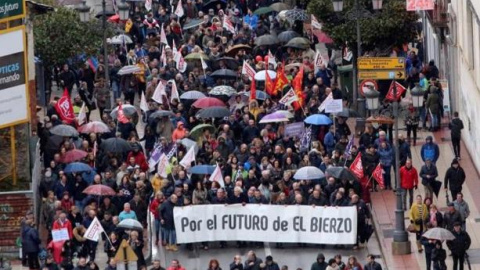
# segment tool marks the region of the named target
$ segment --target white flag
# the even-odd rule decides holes
[[[84,237],[92,241],[98,242],[100,233],[104,232],[104,230],[99,220],[98,220],[96,216],[84,234]]]
[[[223,28],[225,28],[225,29],[233,34],[235,34],[235,28],[230,20],[228,16],[225,15],[223,21]]]
[[[177,99],[179,101],[180,99],[178,91],[175,80],[173,79],[169,80],[168,82],[172,83],[171,92],[170,100],[172,103],[174,99]]]
[[[331,100],[333,100],[333,96],[332,93],[329,93],[329,94],[321,104],[318,109],[319,113],[320,113],[325,110],[327,103]]]
[[[311,16],[311,22],[312,28],[320,30],[322,29],[322,25],[321,24],[313,14]]]
[[[176,66],[177,70],[181,72],[182,73],[186,71],[187,67],[187,63],[184,59],[181,53],[179,51],[178,54],[178,61],[176,61]]]
[[[161,82],[163,81],[159,81],[154,93],[152,97],[153,100],[160,104],[163,104],[163,100],[162,96],[166,96],[165,85]]]
[[[183,158],[180,162],[179,164],[183,166],[183,167],[187,169],[191,167],[191,163],[195,161],[195,152],[194,147],[191,147]]]
[[[205,61],[204,61],[202,56],[200,54],[201,66],[202,64],[202,69],[205,70],[209,67],[208,66]]]
[[[326,65],[325,61],[324,61],[323,57],[319,51],[317,49],[314,60],[314,65],[315,73],[317,73],[317,72],[321,66],[325,64]]]
[[[298,97],[292,87],[279,101],[280,104],[287,105],[287,106],[293,102],[297,101],[298,99]]]
[[[168,44],[165,32],[163,22],[161,26],[160,42],[166,45],[168,45]],[[164,48],[163,49],[164,51]]]
[[[255,69],[252,68],[248,63],[244,61],[243,64],[242,70],[242,74],[246,74],[251,81],[253,81],[256,73]]]
[[[149,11],[152,9],[152,0],[146,0],[145,2],[145,6],[144,4],[146,10]]]
[[[164,67],[167,65],[167,60],[166,55],[165,48],[162,48],[162,53],[160,58],[161,66]]]
[[[179,53],[176,47],[175,40],[172,40],[172,52],[174,61],[177,62],[179,61],[179,57],[181,56],[181,53]]]
[[[182,1],[180,0],[177,5],[176,9],[174,13],[179,19],[184,16],[184,11],[182,3]]]
[[[271,52],[269,49],[268,54],[268,64],[272,64],[274,68],[275,70],[277,66],[277,65],[275,57]]]
[[[141,110],[145,112],[145,113],[149,110],[147,101],[146,100],[145,94],[142,90],[141,100],[140,102],[140,106]]]
[[[78,124],[81,125],[86,122],[86,109],[85,102],[83,102],[82,106],[79,112],[77,119]]]
[[[225,186],[225,185],[222,174],[219,164],[218,166],[218,163],[214,171],[211,176],[210,175],[209,181],[216,182],[218,182],[222,188]]]
[[[157,167],[157,172],[162,178],[166,178],[168,176],[167,172],[168,160],[167,156],[163,153],[161,154],[160,160]]]

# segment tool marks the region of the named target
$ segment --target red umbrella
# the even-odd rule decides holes
[[[83,193],[91,195],[104,196],[115,196],[116,194],[116,193],[113,189],[108,186],[99,184],[95,184],[86,188],[83,192]]]
[[[214,106],[221,106],[225,107],[226,106],[224,102],[219,99],[211,97],[205,97],[207,98],[203,98],[199,99],[191,105],[197,108],[206,108]]]
[[[333,43],[333,41],[327,34],[320,30],[315,30],[314,29],[313,34],[316,35],[320,43],[324,43],[326,44]]]
[[[74,150],[67,151],[64,156],[62,160],[65,163],[70,163],[78,161],[84,158],[88,155],[88,153],[82,150],[76,149],[72,149]]]
[[[114,15],[108,18],[108,21],[111,22],[118,23],[120,22],[120,18],[118,14],[117,14],[115,15]]]
[[[110,132],[110,130],[108,126],[104,123],[99,121],[93,121],[79,127],[78,130],[81,133],[105,133]]]

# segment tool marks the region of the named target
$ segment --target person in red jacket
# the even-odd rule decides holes
[[[135,160],[135,164],[139,166],[140,166],[141,171],[146,172],[148,169],[148,164],[144,153],[140,151],[139,147],[135,145],[134,147],[133,145],[133,151],[132,151],[128,154],[127,158],[128,162],[132,156]]]
[[[180,263],[178,259],[173,259],[171,262],[170,266],[166,269],[169,270],[185,270],[185,268],[184,267],[180,265]]]
[[[400,182],[403,201],[403,207],[405,211],[406,209],[406,203],[407,191],[409,194],[409,207],[410,209],[413,203],[413,198],[414,188],[416,191],[418,184],[418,173],[416,169],[412,166],[412,162],[409,158],[409,160],[407,160],[405,166],[401,167],[400,170]]]
[[[155,221],[155,225],[156,245],[158,245],[159,237],[161,229],[161,225],[159,213],[159,206],[163,203],[165,199],[164,194],[160,191],[158,191],[155,196],[155,197],[150,204],[150,212],[154,215]],[[166,246],[166,241],[165,244]]]
[[[177,124],[177,128],[173,131],[172,136],[172,141],[175,142],[184,138],[186,134],[186,130],[184,126],[184,123],[180,121],[178,121]]]

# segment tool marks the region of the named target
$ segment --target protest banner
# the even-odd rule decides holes
[[[297,205],[285,207],[286,206],[249,204],[244,206],[240,204],[233,205],[198,205],[186,207],[174,207],[174,216],[177,239],[177,243],[188,243],[210,241],[247,241],[293,243],[340,244],[355,244],[357,240],[357,212],[355,207],[323,207],[301,206]]]
[[[64,228],[63,229],[53,230],[52,231],[52,238],[53,242],[65,241],[70,239],[68,231],[68,229]]]
[[[304,126],[304,122],[295,122],[297,123],[293,123],[285,125],[284,136],[289,137],[293,137],[295,136],[300,137],[304,131],[305,127]]]
[[[338,113],[343,111],[343,100],[341,99],[331,99],[326,103],[325,108],[325,112],[328,113]]]

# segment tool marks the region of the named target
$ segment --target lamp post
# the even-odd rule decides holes
[[[410,242],[408,238],[408,234],[405,229],[403,202],[401,189],[399,156],[398,128],[398,109],[399,103],[397,98],[395,101],[393,104],[393,112],[395,120],[394,123],[394,127],[395,131],[394,136],[395,161],[394,166],[395,164],[396,201],[395,220],[395,227],[393,235],[392,250],[393,255],[403,255],[411,253],[411,249]],[[393,96],[397,97],[397,90],[396,81],[394,80]]]
[[[354,5],[354,11],[350,19],[351,20],[355,20],[356,28],[357,57],[353,59],[352,66],[353,64],[353,99],[354,109],[358,109],[358,79],[357,58],[362,56],[361,43],[361,34],[359,20],[366,17],[369,17],[369,12],[360,5],[359,0],[355,0]],[[342,0],[332,0],[333,6],[335,12],[339,12],[343,11],[344,1]],[[372,4],[373,10],[378,10],[382,9],[383,4],[383,0],[371,0]]]
[[[415,83],[415,87],[412,89],[411,90],[412,99],[413,103],[413,107],[417,109],[423,106],[423,104],[424,94],[422,89],[419,85],[419,83]]]
[[[379,103],[379,97],[380,95],[378,91],[371,89],[367,89],[369,90],[364,91],[364,93],[366,100],[367,109],[370,111],[374,111],[378,110],[380,104]]]

